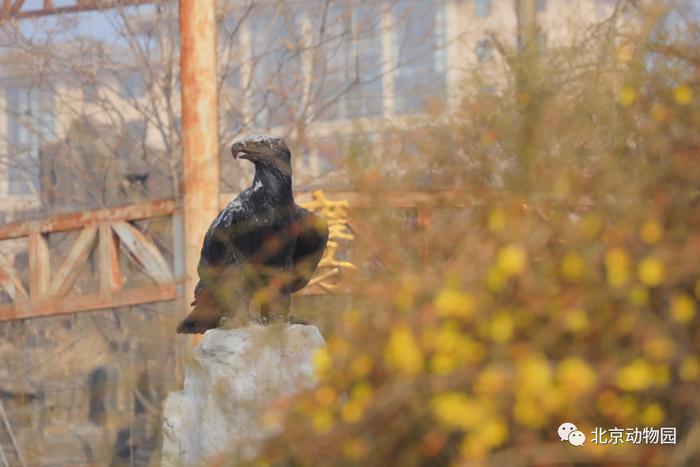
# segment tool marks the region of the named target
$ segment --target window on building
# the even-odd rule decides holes
[[[444,35],[444,8],[441,2],[417,2],[402,0],[397,3],[394,8],[396,24],[394,45],[398,68],[395,72],[394,86],[395,110],[399,113],[411,113],[423,110],[429,101],[436,99],[444,103],[446,90]]]
[[[487,17],[491,15],[491,9],[492,7],[491,0],[475,0],[475,13],[477,17]]]
[[[374,116],[383,114],[382,51],[380,13],[379,6],[375,4],[367,4],[351,5],[339,3],[331,5],[326,21],[327,27],[323,37],[318,37],[320,43],[324,45],[317,58],[317,66],[313,78],[316,86],[320,86],[317,105],[322,109],[321,117],[325,119],[336,119]]]
[[[478,41],[475,48],[475,52],[477,57],[478,62],[483,63],[491,61],[493,58],[493,45],[489,39],[483,39]]]
[[[10,110],[8,114],[8,148],[10,152],[8,160],[11,162],[8,168],[8,192],[12,195],[25,195],[39,192],[40,186],[40,153],[42,145],[54,137],[53,94],[38,87],[13,86],[8,89],[7,98]]]
[[[288,122],[294,118],[301,100],[304,81],[301,56],[303,49],[302,34],[303,30],[300,20],[301,11],[290,15],[287,10],[267,10],[252,17],[251,27],[253,62],[253,112],[256,124],[263,128],[278,126]]]
[[[123,99],[131,99],[143,97],[146,93],[147,87],[144,78],[136,72],[130,72],[125,76],[120,78],[120,94]]]

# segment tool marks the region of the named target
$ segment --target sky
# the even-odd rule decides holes
[[[31,36],[39,40],[45,36],[46,31],[57,31],[66,30],[60,26],[67,21],[76,21],[76,28],[70,28],[70,32],[61,35],[67,40],[77,35],[91,37],[98,40],[108,42],[116,38],[115,29],[115,24],[119,24],[118,13],[114,10],[104,10],[100,11],[91,11],[23,19],[19,22],[21,32],[26,36]],[[43,0],[26,0],[21,11],[28,11],[40,9],[43,4]],[[145,13],[154,9],[155,5],[126,6],[131,13],[136,11]],[[75,6],[76,0],[53,0],[53,6],[58,7]]]

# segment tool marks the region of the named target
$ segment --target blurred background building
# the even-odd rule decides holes
[[[228,161],[226,148],[235,136],[256,131],[283,134],[293,143],[298,189],[313,187],[348,188],[347,170],[353,144],[366,141],[363,151],[380,158],[385,151],[407,150],[393,147],[390,133],[435,123],[431,117],[444,108],[457,109],[465,93],[476,91],[496,91],[503,76],[504,61],[495,48],[494,37],[511,48],[517,43],[517,11],[513,0],[390,1],[386,2],[267,2],[263,3],[231,2],[220,5],[219,44],[223,184],[231,191],[242,188],[241,168]],[[1,54],[0,131],[2,214],[5,221],[40,211],[80,209],[130,202],[147,192],[151,198],[176,195],[176,173],[180,130],[176,15],[172,5],[144,5],[113,13],[70,14],[59,18],[24,19],[4,26]],[[556,48],[575,40],[590,26],[609,17],[615,2],[607,0],[536,0],[542,47]],[[98,187],[95,178],[106,169],[110,176]],[[37,2],[25,2],[22,10],[31,11]],[[72,176],[80,176],[85,186],[78,186]]]

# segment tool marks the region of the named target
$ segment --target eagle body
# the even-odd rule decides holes
[[[310,280],[324,252],[328,237],[328,226],[322,218],[295,204],[292,193],[291,170],[264,159],[260,162],[249,155],[257,167],[252,186],[241,193],[222,210],[209,227],[204,239],[198,268],[199,280],[194,292],[194,309],[178,326],[178,333],[201,333],[218,326],[224,316],[244,323],[255,317],[249,315],[251,305],[259,310],[259,320],[265,323],[286,318],[289,310],[291,293],[302,289]],[[279,151],[272,151],[271,157],[285,159],[286,145],[282,140]],[[253,145],[247,140],[246,148],[252,151]]]

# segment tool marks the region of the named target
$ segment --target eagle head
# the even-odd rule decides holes
[[[253,135],[237,141],[232,145],[231,150],[232,155],[235,159],[239,158],[248,160],[259,166],[276,169],[291,175],[291,154],[285,141],[283,138],[266,135]]]

